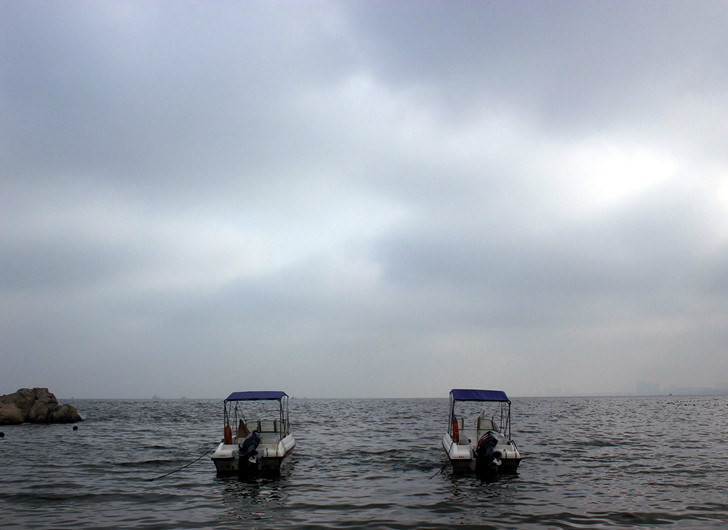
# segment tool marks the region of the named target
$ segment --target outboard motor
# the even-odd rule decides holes
[[[489,475],[494,475],[497,471],[500,461],[501,454],[500,451],[495,451],[498,442],[492,432],[490,430],[481,437],[475,450],[476,464],[476,471],[482,474]]]
[[[239,472],[244,473],[256,467],[256,463],[250,462],[250,458],[257,455],[257,448],[260,443],[260,435],[257,430],[253,430],[251,434],[239,445],[238,452],[238,456]]]

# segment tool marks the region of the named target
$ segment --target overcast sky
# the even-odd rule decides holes
[[[40,385],[63,397],[223,397],[235,390],[280,389],[299,397],[445,397],[452,387],[497,388],[516,396],[634,392],[640,380],[671,387],[714,387],[728,380],[728,2],[475,2],[380,1],[268,2],[47,2],[6,0],[0,3],[0,394]]]

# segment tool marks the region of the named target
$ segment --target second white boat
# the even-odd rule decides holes
[[[511,403],[504,391],[495,390],[452,389],[450,393],[450,409],[447,431],[442,440],[442,444],[454,471],[476,472],[483,475],[493,475],[497,473],[515,473],[522,458],[516,444],[511,437]],[[463,402],[475,402],[484,407],[476,417],[466,418],[462,407],[457,404]]]

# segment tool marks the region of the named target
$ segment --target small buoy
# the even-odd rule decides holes
[[[73,426],[73,431],[77,431],[78,430],[78,426],[73,425],[75,426]]]
[[[0,438],[4,437],[5,436],[4,432],[0,432]]]

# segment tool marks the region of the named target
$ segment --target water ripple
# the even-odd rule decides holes
[[[185,466],[214,446],[222,435],[221,405],[212,401],[78,401],[73,403],[87,419],[75,432],[67,425],[4,426],[5,437],[0,440],[0,510],[3,527],[144,528],[223,528],[245,524],[247,528],[322,527],[437,528],[455,526],[466,528],[579,528],[675,526],[697,528],[718,528],[728,526],[728,400],[724,397],[514,399],[514,434],[525,457],[518,474],[489,481],[472,476],[453,475],[445,465],[439,444],[447,417],[447,400],[291,400],[291,411],[297,446],[290,467],[278,478],[218,478],[208,457],[163,479],[157,477]]]

